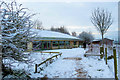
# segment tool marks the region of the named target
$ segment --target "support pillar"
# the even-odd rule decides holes
[[[79,47],[79,41],[77,41],[77,47]]]
[[[66,48],[66,42],[64,40],[64,48]]]
[[[51,44],[51,49],[53,49],[53,41],[51,41],[50,46]]]
[[[42,50],[44,50],[44,44],[42,40]]]
[[[46,40],[47,46],[47,50],[49,47],[48,46],[49,42],[47,41]]]
[[[27,49],[28,51],[32,51],[33,47],[33,43],[32,42],[28,42],[30,43],[27,43]]]
[[[58,41],[58,49],[60,49],[60,41]]]
[[[73,42],[74,41],[70,41],[70,48],[73,48],[74,47]]]

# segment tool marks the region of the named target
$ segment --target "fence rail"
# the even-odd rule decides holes
[[[57,60],[58,56],[61,56],[63,54],[60,52],[41,52],[44,53],[60,53],[58,54],[53,56],[47,59],[39,64],[35,64],[35,73],[39,73],[37,69],[39,67],[41,67],[41,65],[45,64],[47,68],[48,65],[47,62],[49,62],[51,64],[53,62],[53,58],[56,58]],[[42,68],[39,69],[43,70],[43,66]]]
[[[59,52],[42,52],[42,51],[39,53],[61,53]]]
[[[99,54],[84,54],[85,57],[92,56],[102,56]]]

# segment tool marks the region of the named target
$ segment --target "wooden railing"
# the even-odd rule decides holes
[[[54,53],[58,53],[58,54],[51,57],[47,59],[39,64],[35,64],[35,73],[39,73],[40,73],[40,71],[45,70],[43,69],[48,66],[48,64],[54,63],[52,62],[55,61],[54,58],[58,59],[58,56],[61,56],[63,54],[60,52],[40,52],[43,53],[51,53],[49,54]],[[40,65],[42,65],[45,64],[47,66],[43,67]],[[39,66],[40,70],[39,72],[37,71],[39,70],[37,70]]]
[[[100,59],[102,59],[104,55],[103,52],[103,47],[100,47],[100,54],[89,54],[85,53],[84,55],[85,57],[92,56],[100,56]]]
[[[59,52],[42,52],[42,51],[39,53],[51,53],[49,54],[54,53],[61,53]]]

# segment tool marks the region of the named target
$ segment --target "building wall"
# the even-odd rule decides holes
[[[103,41],[105,42],[103,43],[109,46],[113,46],[113,41],[108,39],[104,39]],[[101,43],[102,45],[102,40]]]
[[[64,49],[69,48],[73,48],[77,47],[75,48],[79,47],[80,44],[79,41],[59,41],[55,40],[57,41],[38,41],[34,42],[36,41],[30,42],[28,43],[27,47],[28,51],[35,50],[43,50],[48,49],[46,50],[51,49]],[[36,48],[36,46],[37,46],[37,47]]]
[[[113,41],[108,39],[105,39],[103,40],[105,45],[112,46],[113,46]],[[102,45],[100,44],[102,44],[102,40],[98,41],[94,41],[91,43],[96,44]]]
[[[96,44],[101,45],[100,41],[96,41],[92,42],[92,44]]]
[[[104,43],[108,45],[112,45],[111,46],[113,45],[113,41],[109,40],[105,40]]]
[[[27,43],[27,49],[28,51],[32,51],[33,45],[33,44],[34,43],[31,42]]]

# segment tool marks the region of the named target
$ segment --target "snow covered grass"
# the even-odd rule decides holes
[[[81,62],[85,65],[83,65],[85,70],[88,72],[88,76],[92,78],[113,78],[114,77],[109,68],[108,69],[108,65],[106,65],[104,59],[98,60],[99,59],[95,59],[91,57],[92,58],[88,57],[90,58],[83,58],[85,59]]]
[[[7,65],[6,66],[10,67],[14,70],[19,70],[17,69],[21,70],[24,70],[29,73],[32,74],[33,74],[35,70],[35,66],[34,68],[35,64],[39,64],[45,60],[55,55],[56,55],[56,53],[52,54],[47,53],[33,52],[32,52],[28,58],[30,59],[29,63],[20,62],[13,59],[14,58],[3,59],[4,64],[5,64]],[[6,63],[8,63],[9,61],[9,64],[7,64]],[[26,52],[25,54],[27,54]],[[58,54],[58,53],[57,52],[57,54]]]
[[[50,50],[45,50],[48,51],[62,52],[62,56],[57,59],[56,61],[51,64],[50,64],[42,71],[40,72],[42,73],[34,73],[34,65],[39,63],[44,60],[54,55],[57,55],[55,54],[42,54],[38,52],[31,53],[30,57],[33,62],[29,63],[29,64],[19,63],[19,62],[15,63],[13,64],[18,66],[13,67],[16,68],[16,67],[22,69],[23,69],[30,73],[30,75],[28,75],[32,78],[35,78],[47,76],[49,78],[114,78],[114,74],[113,73],[108,66],[108,65],[105,64],[105,60],[103,59],[100,60],[99,58],[101,57],[97,56],[94,56],[84,57],[85,51],[87,51],[82,48],[74,48],[72,49],[66,49]],[[18,65],[17,65],[18,63],[20,64]]]

